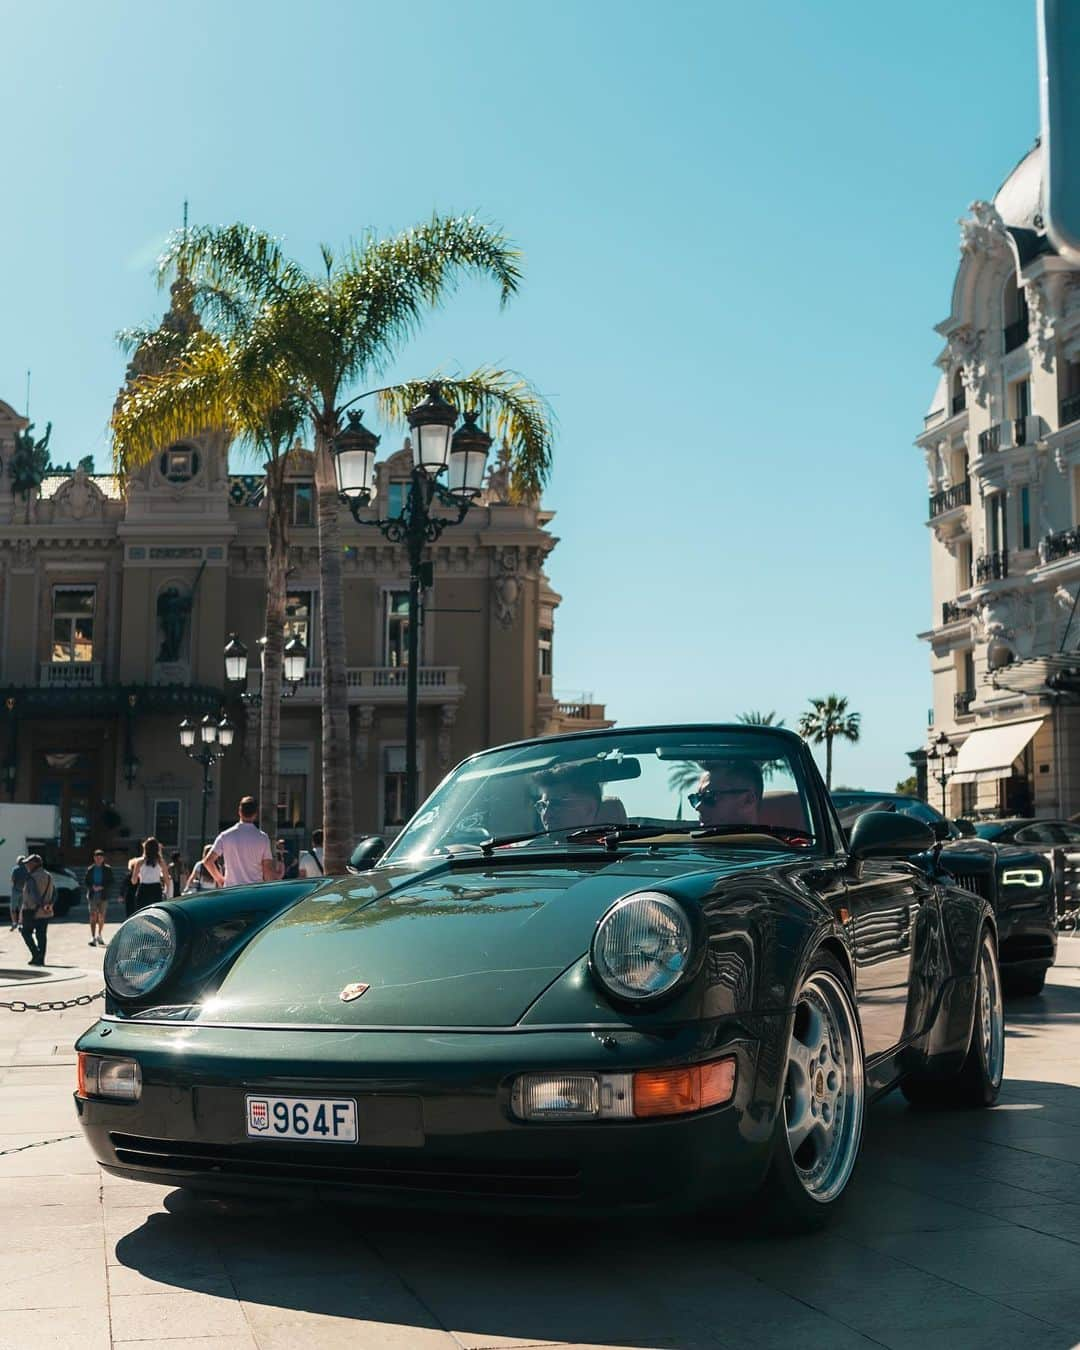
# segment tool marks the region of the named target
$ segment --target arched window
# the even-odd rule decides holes
[[[1018,284],[1014,274],[1010,274],[1005,284],[1003,295],[1003,320],[1004,352],[1009,352],[1026,343],[1028,336],[1028,310],[1025,292]]]

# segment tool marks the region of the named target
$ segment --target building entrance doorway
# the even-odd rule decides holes
[[[101,747],[58,741],[54,744],[34,747],[33,802],[58,807],[60,816],[59,861],[68,865],[89,862],[89,851],[93,845],[90,834],[98,828],[101,805]]]

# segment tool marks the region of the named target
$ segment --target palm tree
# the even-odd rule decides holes
[[[195,293],[182,274],[173,285],[174,307],[158,331],[126,330],[119,335],[122,346],[137,353],[133,379],[119,399],[112,418],[114,461],[122,480],[150,460],[162,444],[209,431],[222,431],[262,457],[266,476],[267,544],[267,583],[259,739],[259,799],[263,826],[276,830],[281,700],[288,561],[288,518],[285,478],[289,450],[304,419],[304,406],[293,391],[277,390],[278,403],[262,403],[263,382],[249,380],[241,330],[227,341],[203,330],[191,307]],[[184,380],[189,361],[217,371],[217,397],[195,418],[185,403]]]
[[[736,721],[745,725],[758,726],[768,726],[785,727],[784,718],[777,718],[775,711],[764,713],[757,711],[750,711],[736,715]]]
[[[321,592],[323,790],[325,871],[343,872],[353,827],[339,509],[332,450],[355,385],[379,377],[419,325],[425,313],[447,297],[462,274],[473,273],[496,280],[504,304],[519,287],[519,255],[503,235],[470,217],[434,217],[426,224],[385,239],[369,236],[338,259],[324,246],[322,272],[313,274],[285,256],[272,237],[242,224],[177,232],[162,260],[163,275],[173,268],[194,281],[203,319],[227,340],[242,332],[243,375],[259,406],[273,406],[297,392],[314,435]],[[511,487],[520,498],[537,497],[550,469],[551,420],[543,401],[513,372],[483,368],[463,377],[435,376],[444,397],[459,410],[474,409],[511,448]],[[219,365],[198,346],[160,377],[171,428],[200,424],[229,404]],[[383,414],[393,418],[421,398],[432,376],[376,391]]]
[[[853,743],[859,741],[861,714],[847,712],[848,699],[832,693],[825,698],[810,698],[810,708],[800,717],[798,730],[803,737],[815,744],[826,743],[826,787],[831,791],[832,759],[832,745],[835,738],[840,737]]]

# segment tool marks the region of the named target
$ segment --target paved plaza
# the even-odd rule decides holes
[[[288,1350],[378,1347],[493,1347],[554,1345],[700,1348],[713,1347],[983,1347],[1065,1348],[1080,1343],[1080,939],[1067,937],[1043,998],[1009,1004],[1006,1080],[1000,1105],[991,1112],[916,1114],[897,1094],[871,1108],[864,1156],[842,1221],[823,1236],[782,1241],[743,1236],[737,1223],[532,1224],[355,1210],[336,1213],[268,1203],[200,1207],[176,1191],[101,1176],[74,1123],[72,1044],[94,1009],[19,1015],[0,1009],[0,1350]],[[49,958],[64,965],[54,982],[0,988],[0,999],[69,997],[100,988],[102,950],[87,947],[85,926],[71,918],[52,927]],[[0,970],[23,970],[26,950],[6,928],[0,935]]]

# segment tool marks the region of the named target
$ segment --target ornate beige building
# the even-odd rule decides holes
[[[5,721],[4,786],[13,801],[54,802],[62,809],[62,854],[69,863],[87,860],[91,844],[103,839],[116,855],[150,832],[191,859],[199,846],[202,770],[179,747],[178,722],[226,710],[239,729],[236,743],[213,772],[208,832],[234,814],[236,799],[257,786],[257,716],[225,688],[223,647],[235,631],[251,651],[255,689],[265,601],[265,512],[262,477],[228,473],[226,443],[213,435],[166,449],[122,491],[115,478],[82,472],[48,478],[24,495],[13,490],[10,458],[26,420],[0,401],[0,697]],[[552,512],[507,500],[505,466],[496,465],[487,488],[462,525],[447,531],[432,552],[435,585],[427,592],[419,679],[421,796],[460,758],[484,746],[559,730],[607,725],[601,704],[556,701],[551,687],[556,595],[543,569],[557,540],[549,530]],[[392,831],[401,823],[404,782],[407,568],[404,553],[341,509],[356,831]],[[308,645],[311,665],[304,683],[282,705],[278,831],[297,845],[321,821],[319,586],[311,454],[298,447],[291,456],[289,625]],[[384,514],[399,511],[412,460],[408,442],[379,465],[377,506]]]
[[[1080,810],[1080,273],[1057,255],[1045,231],[1042,209],[1042,151],[1037,144],[1007,178],[992,202],[975,202],[961,225],[960,256],[949,316],[936,327],[946,344],[938,360],[941,377],[917,444],[924,450],[929,474],[933,625],[920,636],[930,645],[934,692],[932,738],[944,731],[959,748],[947,788],[951,813],[1067,816]],[[937,786],[930,783],[931,800],[940,805]]]

